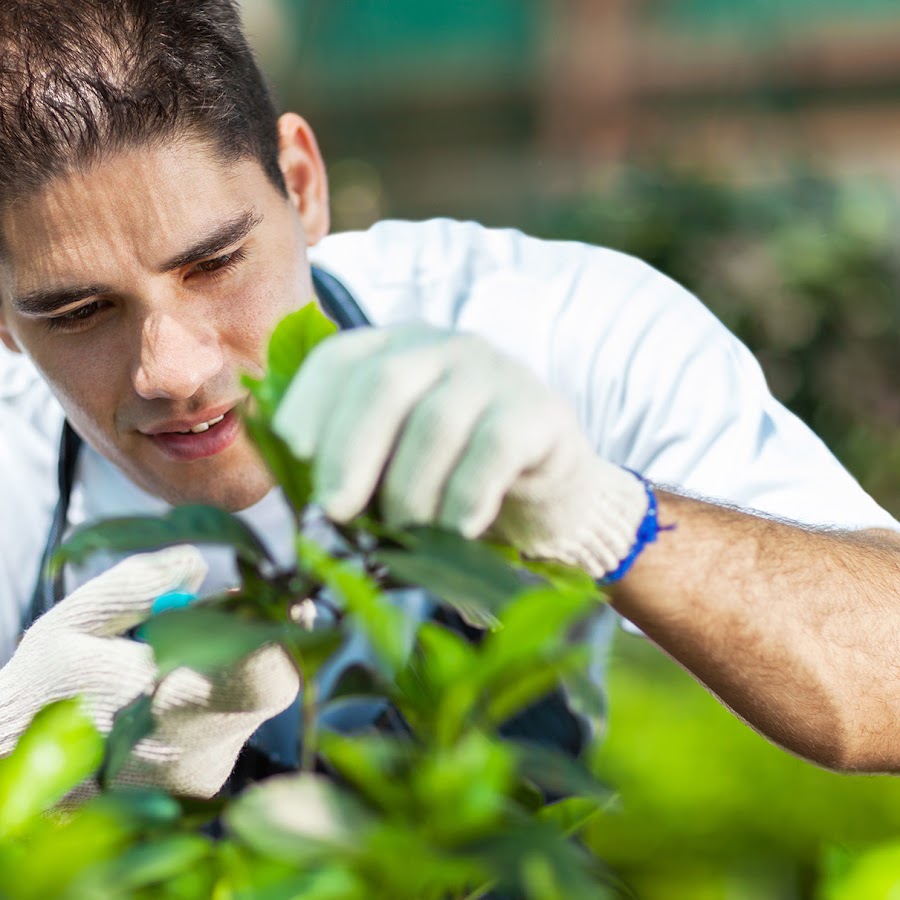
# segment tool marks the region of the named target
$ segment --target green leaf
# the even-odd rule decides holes
[[[491,871],[497,875],[502,886],[498,893],[510,892],[515,896],[540,900],[612,900],[617,895],[612,891],[607,892],[600,872],[595,860],[573,842],[566,840],[551,823],[532,820],[487,838],[479,842],[478,853],[489,864]]]
[[[160,789],[141,788],[130,785],[114,786],[102,794],[92,799],[81,809],[104,814],[122,821],[139,830],[151,830],[174,826],[182,814],[182,807],[180,803]],[[205,803],[212,806],[217,805],[210,801],[185,801],[189,803]]]
[[[444,744],[453,741],[472,720],[472,711],[481,699],[480,661],[476,648],[461,636],[436,623],[426,622],[420,626],[417,637],[417,647],[404,670],[397,675],[396,683],[399,690],[394,700],[417,734]]]
[[[271,419],[284,396],[293,378],[308,355],[317,344],[337,331],[337,326],[328,319],[315,303],[311,302],[295,312],[288,315],[277,325],[269,342],[267,372],[262,380],[257,380],[245,375],[243,381],[251,390],[265,419]]]
[[[517,757],[519,773],[550,795],[557,796],[578,796],[590,800],[601,807],[611,803],[615,796],[609,787],[596,778],[584,764],[568,755],[546,746],[528,742],[514,742],[515,752]]]
[[[280,640],[285,636],[287,626],[272,622],[250,620],[216,610],[193,606],[165,612],[148,620],[142,627],[142,635],[153,648],[160,673],[163,677],[182,665],[204,674],[212,674],[236,663],[263,645]]]
[[[354,564],[334,559],[315,543],[301,535],[297,541],[298,562],[302,571],[310,573],[327,586],[343,603],[346,610],[367,637],[381,662],[392,674],[405,664],[409,648],[407,620],[402,610],[392,604],[369,576]]]
[[[274,478],[295,510],[302,510],[310,501],[312,493],[312,466],[310,462],[297,459],[290,450],[284,440],[277,435],[269,426],[265,416],[249,414],[244,419],[248,434],[258,449]]]
[[[606,717],[607,707],[605,690],[588,674],[586,665],[571,669],[563,674],[562,678],[572,710],[599,724],[603,723]]]
[[[568,797],[557,802],[546,805],[538,811],[537,816],[539,820],[551,823],[562,832],[568,836],[575,836],[585,829],[591,821],[604,812],[608,805],[601,805],[595,800],[582,797]]]
[[[521,592],[502,614],[502,627],[487,635],[483,647],[483,674],[486,681],[521,663],[529,664],[531,660],[546,658],[568,643],[567,635],[574,624],[588,615],[596,605],[596,593],[565,591],[537,587]]]
[[[510,667],[502,674],[492,671],[483,688],[483,708],[484,716],[493,728],[499,726],[552,692],[558,686],[562,673],[584,666],[587,654],[585,648],[575,647],[553,659],[536,658],[520,666]]]
[[[98,777],[102,788],[110,785],[125,765],[137,743],[152,732],[154,725],[152,710],[153,698],[151,694],[143,694],[115,714],[111,731],[107,738],[104,760]]]
[[[103,757],[103,740],[78,700],[64,700],[52,704],[39,711],[10,756],[0,761],[0,841],[19,834],[97,769]]]
[[[401,813],[410,806],[409,787],[402,774],[409,761],[413,751],[410,743],[381,735],[365,735],[349,737],[324,730],[319,735],[321,753],[328,764],[369,802],[385,811],[395,814]]]
[[[354,663],[346,668],[341,674],[337,682],[328,695],[327,700],[331,702],[347,698],[385,697],[391,689],[391,685],[380,672],[369,666],[359,663]]]
[[[401,539],[406,543],[407,550],[380,550],[372,555],[373,560],[386,566],[394,578],[407,584],[422,587],[456,609],[469,624],[482,628],[491,628],[497,625],[497,615],[526,585],[523,575],[491,548],[480,542],[468,540],[455,533],[433,528],[411,528]]]
[[[235,548],[240,558],[255,565],[272,562],[267,550],[251,529],[236,517],[222,510],[203,505],[189,505],[174,509],[163,517],[129,517],[110,519],[98,524],[77,529],[56,554],[51,563],[51,570],[56,571],[65,563],[82,564],[93,554],[101,551],[116,554],[124,554],[182,544],[211,544],[231,546]]]
[[[410,773],[410,779],[421,809],[428,810],[428,822],[421,827],[441,844],[468,843],[501,823],[508,808],[508,795],[514,784],[514,758],[510,745],[472,730],[452,746],[442,747],[422,757]]]
[[[554,561],[546,560],[534,560],[519,556],[518,564],[530,572],[559,590],[590,594],[595,595],[598,602],[606,601],[606,597],[592,577],[579,568]]]
[[[310,302],[300,309],[284,318],[275,329],[269,343],[268,362],[268,372],[288,382],[292,379],[312,350],[321,342],[338,331],[338,327],[326,316],[315,302]]]
[[[319,775],[304,773],[272,777],[246,791],[232,805],[225,815],[225,821],[230,832],[261,854],[279,859],[297,861],[338,849],[351,850],[364,844],[363,833],[372,823],[372,815],[351,794]]]
[[[144,844],[133,847],[120,857],[106,875],[106,880],[117,888],[121,895],[127,891],[157,885],[161,886],[204,860],[210,853],[209,841],[201,836],[176,834],[158,837],[152,844]]]
[[[318,672],[339,648],[347,636],[338,628],[316,628],[311,632],[300,626],[286,625],[284,643],[293,654],[306,680],[312,681]]]

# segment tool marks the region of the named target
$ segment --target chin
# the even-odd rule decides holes
[[[249,472],[245,470],[240,473],[228,473],[209,478],[197,478],[186,484],[180,485],[157,485],[155,493],[173,506],[179,506],[191,504],[202,504],[212,506],[233,513],[241,512],[261,501],[275,484],[266,469],[255,465]]]

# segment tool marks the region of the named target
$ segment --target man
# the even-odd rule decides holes
[[[67,3],[9,0],[0,12],[0,335],[9,349],[26,353],[42,377],[8,360],[3,411],[4,493],[37,491],[42,528],[49,527],[47,447],[56,440],[50,390],[84,443],[66,524],[197,500],[242,512],[283,559],[290,557],[288,518],[238,420],[240,371],[259,372],[266,337],[278,319],[314,296],[309,258],[344,281],[377,328],[341,334],[322,345],[303,367],[277,420],[297,455],[315,460],[317,499],[335,520],[353,517],[377,492],[388,517],[400,522],[435,522],[473,536],[489,531],[531,554],[576,563],[608,583],[615,607],[681,662],[743,718],[781,744],[826,766],[888,771],[900,768],[900,680],[892,665],[900,624],[893,602],[900,566],[900,526],[863,493],[811,433],[772,399],[752,358],[691,296],[637,261],[597,248],[549,243],[460,223],[384,223],[368,233],[330,237],[325,169],[309,126],[294,113],[276,119],[229,0],[78,0]],[[148,649],[122,636],[167,589],[199,587],[206,567],[192,550],[180,548],[130,560],[82,586],[32,627],[0,676],[0,753],[8,752],[39,705],[60,696],[87,693],[101,725],[154,677]],[[250,732],[296,696],[297,680],[277,649],[267,648],[221,682],[185,675],[157,699],[158,732],[139,754],[132,776],[203,796],[217,790]],[[3,555],[5,623],[26,606],[44,535],[3,508],[4,548],[14,538],[30,550],[26,567]],[[629,471],[728,503],[716,505],[653,487]],[[205,589],[228,577],[216,563]],[[40,456],[24,456],[32,439]]]

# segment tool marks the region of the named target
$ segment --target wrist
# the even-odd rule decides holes
[[[650,482],[638,473],[628,469],[624,469],[641,482],[646,499],[646,505],[644,514],[637,528],[633,542],[627,554],[620,559],[617,566],[598,579],[598,583],[603,586],[614,584],[619,581],[627,575],[648,545],[654,543],[657,539],[660,531],[673,529],[674,525],[662,526],[659,521],[659,503],[654,489]]]

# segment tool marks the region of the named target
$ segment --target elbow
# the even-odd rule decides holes
[[[895,774],[900,772],[900,720],[885,721],[885,711],[880,709],[880,717],[875,711],[855,705],[849,708],[845,706],[826,723],[820,719],[803,739],[791,741],[788,749],[818,766],[840,774]]]

